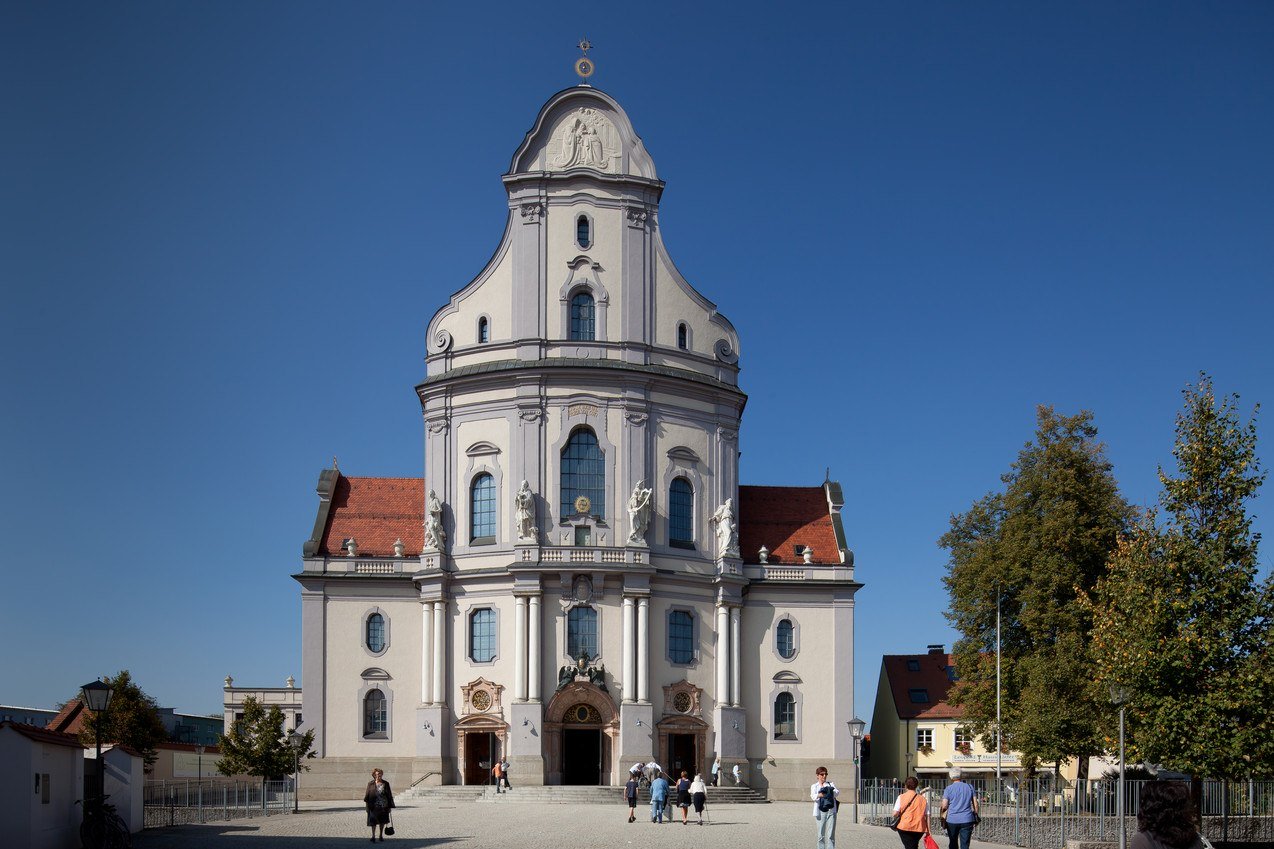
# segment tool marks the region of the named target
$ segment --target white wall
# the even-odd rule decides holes
[[[8,849],[74,849],[79,846],[78,829],[82,816],[80,806],[75,804],[81,797],[84,771],[82,749],[32,741],[9,728],[0,729],[0,821],[3,825],[3,845]],[[48,778],[46,803],[44,779],[45,774]],[[38,787],[35,777],[41,775]]]
[[[102,752],[105,763],[105,792],[109,797],[107,802],[115,807],[117,812],[133,833],[140,831],[144,824],[143,802],[144,764],[143,759],[130,754],[122,749],[114,748]]]

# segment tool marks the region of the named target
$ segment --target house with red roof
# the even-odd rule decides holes
[[[11,721],[2,721],[0,725],[0,822],[5,846],[26,849],[72,849],[79,846],[78,830],[82,817],[82,808],[75,803],[82,798],[85,767],[84,749],[75,735]]]
[[[494,759],[507,758],[517,785],[623,785],[631,763],[657,761],[672,772],[707,773],[714,760],[772,798],[805,799],[816,764],[853,775],[854,597],[860,588],[842,516],[844,491],[831,479],[804,486],[745,485],[738,480],[745,395],[739,384],[742,342],[730,321],[676,269],[663,240],[658,211],[664,184],[625,110],[606,93],[583,83],[555,94],[543,105],[502,178],[508,197],[506,226],[489,261],[436,310],[425,334],[425,373],[415,388],[424,425],[424,474],[406,478],[347,475],[334,464],[318,476],[316,517],[296,575],[302,605],[304,729],[315,731],[317,755],[301,791],[312,798],[348,798],[379,765],[393,785],[486,783]],[[813,417],[793,421],[793,438],[812,438],[827,424]]]

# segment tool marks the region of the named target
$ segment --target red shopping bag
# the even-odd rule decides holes
[[[924,841],[925,849],[939,849],[937,844],[931,834],[924,834]]]

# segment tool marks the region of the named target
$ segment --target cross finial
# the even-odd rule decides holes
[[[587,57],[587,53],[593,47],[585,36],[577,45],[581,50],[583,55],[576,60],[574,67],[576,73],[581,79],[581,85],[587,85],[587,80],[593,73],[595,69],[593,61]]]
[[[589,50],[593,48],[591,44],[585,36],[577,45],[582,52],[586,58]]]

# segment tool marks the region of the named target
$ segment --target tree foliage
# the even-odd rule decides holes
[[[233,722],[229,733],[221,736],[219,742],[221,756],[217,770],[224,775],[258,775],[262,780],[277,779],[293,773],[295,755],[285,736],[284,729],[285,718],[281,710],[273,705],[267,709],[254,697],[248,696],[243,702],[243,717]],[[317,756],[312,749],[314,734],[313,730],[303,733],[299,756],[302,761]],[[300,762],[299,770],[307,770],[308,766]]]
[[[1092,616],[1077,601],[1077,590],[1094,587],[1118,538],[1134,519],[1133,509],[1122,499],[1089,411],[1066,417],[1043,405],[1037,409],[1037,430],[1002,479],[1005,489],[985,495],[964,514],[953,516],[938,544],[951,552],[945,581],[951,600],[949,618],[962,636],[955,649],[958,680],[952,691],[952,702],[962,706],[968,726],[994,751],[996,710],[995,663],[995,628],[998,596],[1002,617],[1001,635],[1002,731],[1005,745],[1021,753],[1028,763],[1080,760],[1082,770],[1090,756],[1103,752],[1102,715],[1109,707],[1093,700],[1088,637]]]
[[[85,722],[79,738],[85,746],[94,746],[100,721],[101,739],[104,743],[116,743],[128,746],[141,754],[147,769],[154,765],[158,755],[157,745],[168,740],[168,733],[160,718],[157,703],[134,682],[128,670],[122,670],[117,675],[103,679],[112,687],[113,693],[107,710],[100,716],[85,709]]]
[[[1274,690],[1271,647],[1274,618],[1274,579],[1259,580],[1258,543],[1246,506],[1264,481],[1256,453],[1255,410],[1246,423],[1240,421],[1237,395],[1217,401],[1210,378],[1202,376],[1198,385],[1184,389],[1185,404],[1176,424],[1175,476],[1160,469],[1159,510],[1141,521],[1112,555],[1108,575],[1086,600],[1095,618],[1092,635],[1098,692],[1113,682],[1128,687],[1131,742],[1133,755],[1177,771],[1220,778],[1274,775],[1274,733],[1267,699]]]

